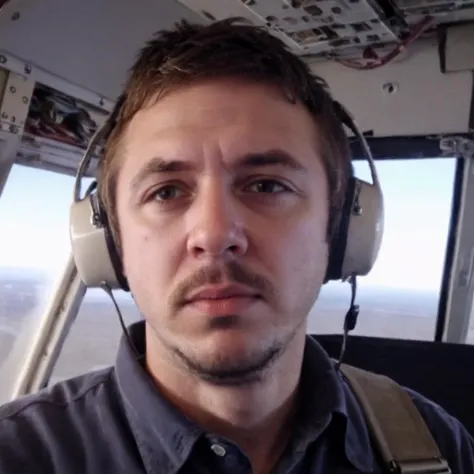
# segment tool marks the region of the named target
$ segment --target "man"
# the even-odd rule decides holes
[[[102,164],[99,190],[121,257],[124,275],[146,322],[129,327],[131,345],[122,341],[115,367],[70,380],[7,405],[0,412],[0,473],[257,473],[333,473],[383,472],[358,401],[322,349],[306,336],[306,318],[324,282],[328,264],[329,244],[338,226],[351,167],[347,140],[323,81],[311,75],[305,64],[286,50],[279,41],[262,30],[231,20],[200,27],[181,22],[173,31],[162,32],[145,46],[132,70]],[[474,443],[460,423],[420,395],[410,392],[454,473],[474,473]]]

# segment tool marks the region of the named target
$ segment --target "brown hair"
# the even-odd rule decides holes
[[[128,81],[113,113],[114,125],[106,144],[105,153],[99,169],[99,195],[108,216],[112,232],[119,244],[118,224],[115,205],[116,199],[116,179],[119,159],[120,141],[133,116],[151,100],[157,100],[171,90],[196,80],[220,77],[240,77],[255,81],[273,84],[281,88],[291,102],[301,101],[315,118],[322,142],[322,157],[328,181],[330,209],[328,231],[328,241],[337,231],[348,181],[352,171],[350,158],[349,143],[340,120],[335,111],[334,104],[325,81],[312,73],[306,63],[288,50],[284,43],[261,27],[256,27],[241,19],[232,18],[205,25],[191,24],[185,21],[178,22],[173,30],[160,31],[142,48],[131,70]]]

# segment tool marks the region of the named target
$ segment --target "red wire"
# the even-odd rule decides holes
[[[383,57],[373,62],[364,64],[353,60],[337,60],[340,64],[354,69],[365,70],[372,70],[387,64],[388,63],[401,53],[425,32],[428,28],[432,26],[434,22],[432,17],[428,16],[419,22],[413,29],[409,36],[401,43]]]

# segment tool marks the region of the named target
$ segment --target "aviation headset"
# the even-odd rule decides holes
[[[338,232],[334,236],[330,244],[328,267],[325,280],[346,280],[352,277],[365,275],[372,269],[379,251],[383,233],[384,220],[383,197],[372,155],[366,140],[345,108],[337,102],[333,102],[336,112],[343,124],[347,127],[360,139],[367,157],[371,173],[372,184],[351,176],[347,190]],[[70,209],[70,236],[72,251],[79,276],[87,287],[130,290],[123,270],[120,256],[115,244],[108,220],[107,214],[99,198],[96,180],[81,199],[81,181],[90,163],[95,148],[102,140],[107,138],[116,123],[116,118],[124,99],[122,95],[118,101],[114,110],[103,126],[99,128],[91,140],[78,169],[74,189],[74,199]]]

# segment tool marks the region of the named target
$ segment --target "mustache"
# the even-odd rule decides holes
[[[272,284],[268,279],[247,269],[238,262],[233,261],[218,265],[210,265],[201,268],[178,284],[171,296],[171,307],[178,308],[184,305],[187,295],[203,286],[219,284],[225,282],[232,284],[239,284],[244,285],[256,291],[261,297],[269,302],[274,301],[276,293]]]

